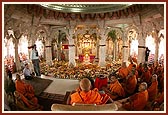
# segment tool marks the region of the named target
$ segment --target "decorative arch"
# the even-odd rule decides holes
[[[117,35],[117,38],[123,38],[121,37],[123,33],[123,32],[120,28],[114,27],[112,28],[106,29],[105,33],[106,39],[107,41],[107,36],[110,31],[115,30]]]
[[[136,59],[138,55],[138,50],[139,40],[138,36],[139,34],[139,30],[137,26],[133,24],[134,25],[128,26],[126,29],[126,33],[125,31],[126,35],[126,38],[125,38],[127,42],[125,43],[128,43],[129,49],[130,47],[129,52],[129,56],[131,56],[131,57]]]
[[[49,34],[47,30],[44,26],[40,26],[36,28],[35,33],[36,34],[39,32],[43,32],[44,33],[46,38],[44,39],[46,39]]]
[[[128,38],[128,36],[131,30],[135,30],[137,35],[135,36],[138,40],[138,35],[139,31],[138,27],[133,24],[134,25],[129,26],[126,30],[126,36],[127,34],[126,41],[131,39]]]

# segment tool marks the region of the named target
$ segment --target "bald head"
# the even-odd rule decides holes
[[[157,74],[153,74],[152,78],[155,79],[157,79]]]
[[[83,91],[89,91],[91,87],[91,83],[89,79],[85,78],[83,78],[80,82],[80,87],[82,90]]]
[[[139,86],[139,91],[142,92],[140,91],[145,91],[147,88],[147,83],[146,82],[142,82]]]

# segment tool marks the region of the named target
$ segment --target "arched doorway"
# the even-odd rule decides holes
[[[97,51],[96,49],[97,37],[96,33],[89,33],[89,32],[87,29],[86,32],[83,34],[78,34],[76,40],[77,38],[77,44],[76,42],[77,49],[77,53],[79,58],[79,62],[90,63],[92,63],[96,55],[96,51]]]
[[[150,64],[154,63],[155,50],[155,46],[156,46],[154,38],[153,39],[152,35],[147,35],[146,40],[146,45],[144,46],[148,47],[148,48],[150,51],[148,59],[148,61]]]
[[[18,52],[20,60],[20,61],[24,61],[23,62],[28,60],[28,56],[29,58],[28,53],[28,41],[27,36],[22,35],[22,36],[19,40],[18,48]]]

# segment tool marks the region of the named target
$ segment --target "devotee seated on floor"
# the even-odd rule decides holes
[[[130,71],[132,70],[132,67],[134,64],[131,56],[130,55],[129,60],[130,62],[127,68],[129,72]]]
[[[80,81],[80,88],[76,90],[78,91],[71,93],[68,99],[69,104],[68,102],[67,104],[75,105],[76,104],[95,104],[97,105],[104,104],[108,101],[111,101],[112,102],[111,98],[108,95],[104,94],[101,95],[98,90],[99,89],[95,88],[93,90],[89,89],[91,88],[91,82],[88,80],[90,79],[84,78]]]
[[[122,80],[126,78],[127,77],[129,73],[128,69],[126,65],[126,62],[122,62],[122,66],[121,67],[118,71],[118,75]]]
[[[162,92],[157,95],[159,96],[157,96],[152,104],[152,110],[159,111],[161,110],[162,112],[164,110],[164,106],[163,108],[164,102],[164,91],[162,91]]]
[[[139,86],[139,90],[138,88],[139,92],[137,93],[136,93],[129,97],[118,101],[117,102],[121,103],[119,104],[118,105],[118,106],[130,111],[140,111],[144,110],[145,107],[148,101],[148,97],[147,84],[146,82],[142,82]]]
[[[16,89],[15,84],[12,78],[12,74],[8,74],[8,78],[6,79],[5,80],[5,84],[4,82],[5,87],[4,87],[7,94],[8,96],[8,94],[13,96],[13,94]]]
[[[5,80],[4,85],[5,91],[4,91],[6,94],[8,103],[11,110],[14,110],[15,109],[13,105],[14,105],[15,101],[14,96],[14,91],[16,90],[15,83],[12,78],[12,74],[8,74],[8,78],[6,79]]]
[[[158,85],[157,76],[155,73],[152,77],[151,81],[151,85],[149,86],[147,90],[149,95],[149,101],[152,102],[154,101],[158,93]]]
[[[151,74],[149,70],[147,65],[145,63],[144,68],[142,72],[141,81],[144,82],[145,82],[149,85],[151,78],[152,75]]]
[[[131,70],[126,78],[125,82],[122,83],[122,85],[125,91],[127,97],[128,96],[129,96],[133,94],[133,92],[134,94],[137,86],[137,79],[135,74],[135,70],[133,66],[132,68],[134,69]]]
[[[140,81],[140,77],[142,76],[143,66],[143,64],[141,62],[138,66],[137,64],[137,69],[136,69],[138,73],[137,80],[139,81]],[[138,79],[139,79],[139,80],[138,80]]]
[[[111,82],[109,86],[107,87],[103,87],[103,89],[107,95],[108,94],[113,100],[116,100],[121,99],[125,97],[125,92],[122,86],[119,82],[116,76],[112,74],[110,74],[109,78]]]
[[[35,73],[33,71],[32,73],[29,67],[28,62],[27,64],[26,62],[25,67],[23,70],[23,74],[26,80],[30,80],[34,78],[35,77]]]
[[[27,98],[23,95],[17,91],[15,91],[14,94],[15,98],[16,110],[25,111],[36,111],[34,110],[38,111],[42,110],[43,107],[38,104],[35,103]]]
[[[21,79],[19,74],[16,74],[16,82],[15,83],[16,87],[16,91],[23,95],[24,97],[31,101],[36,105],[38,105],[38,100],[35,96],[34,90],[32,86],[31,85],[26,83],[22,80]],[[24,101],[26,101],[25,99]]]

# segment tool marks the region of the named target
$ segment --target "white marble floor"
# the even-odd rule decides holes
[[[52,79],[54,81],[43,91],[45,92],[57,94],[61,94],[65,95],[66,93],[66,91],[71,91],[76,89],[79,85],[79,81],[77,80],[66,79],[62,79],[50,77],[45,76],[44,78],[48,79]]]

